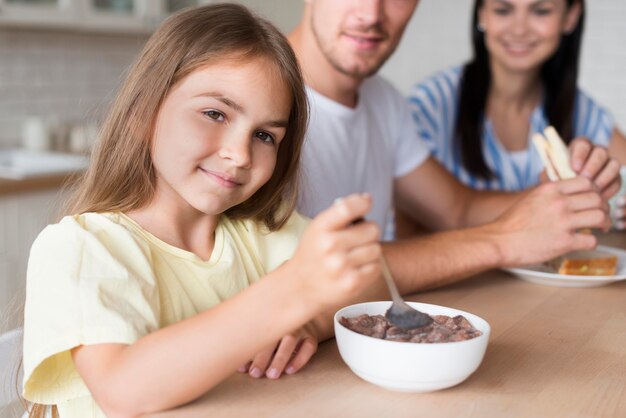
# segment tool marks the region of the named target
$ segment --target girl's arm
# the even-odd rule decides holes
[[[296,373],[308,363],[317,350],[319,339],[319,332],[317,327],[315,321],[311,321],[302,327],[282,337],[278,343],[270,345],[260,352],[256,354],[249,362],[241,366],[238,371],[244,373],[249,373],[251,377],[258,378],[265,376],[270,379],[278,379],[283,373],[290,374]]]
[[[77,347],[71,351],[77,369],[97,402],[106,414],[113,417],[132,416],[171,408],[193,400],[223,380],[255,354],[306,322],[319,312],[344,300],[350,299],[377,278],[380,273],[378,262],[380,247],[378,243],[378,228],[370,222],[348,227],[353,219],[364,217],[371,205],[370,199],[362,196],[353,196],[344,200],[318,216],[307,229],[293,258],[243,292],[211,309],[190,318],[147,335],[131,345],[105,344]]]
[[[304,300],[304,293],[299,280],[292,280],[284,269],[278,269],[240,294],[203,313],[145,336],[132,345],[104,344],[79,347],[71,351],[77,369],[96,400],[107,416],[131,416],[170,408],[193,400],[228,376],[254,352],[275,341],[288,331],[305,322],[314,312],[314,304]]]

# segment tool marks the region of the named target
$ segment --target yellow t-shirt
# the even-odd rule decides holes
[[[144,230],[130,218],[120,213],[86,214],[65,217],[60,222],[44,229],[33,244],[28,264],[24,340],[24,395],[27,400],[43,404],[57,404],[61,417],[104,417],[75,368],[69,350],[80,345],[107,343],[131,344],[150,332],[192,316],[216,305],[241,291],[292,256],[308,220],[295,213],[280,231],[268,233],[263,226],[253,221],[233,221],[223,216],[216,230],[214,248],[209,261],[204,261],[192,253],[169,245]]]

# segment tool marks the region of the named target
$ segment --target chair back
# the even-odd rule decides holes
[[[18,390],[21,391],[22,381],[22,368],[19,367],[22,355],[23,333],[23,328],[17,328],[0,335],[0,408],[18,401]],[[19,377],[16,384],[16,377],[19,373]]]

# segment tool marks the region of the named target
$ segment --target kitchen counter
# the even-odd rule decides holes
[[[11,179],[0,178],[0,196],[4,195],[35,191],[56,188],[60,188],[66,184],[75,176],[80,175],[77,173],[65,173],[63,174],[57,174],[41,176],[15,180]]]
[[[85,155],[54,151],[42,151],[20,148],[0,150],[0,195],[12,193],[30,192],[45,189],[60,188],[79,173],[83,173],[88,168],[89,158]]]
[[[556,287],[529,283],[500,270],[484,273],[464,281],[438,289],[408,296],[407,300],[450,306],[479,315],[490,323],[492,332],[486,355],[478,370],[463,383],[445,390],[429,393],[404,393],[388,391],[361,380],[343,363],[334,340],[322,343],[312,360],[300,373],[275,380],[251,378],[244,374],[236,373],[195,402],[167,412],[149,415],[154,418],[218,417],[406,417],[410,416],[483,418],[496,417],[623,417],[626,410],[626,303],[626,280],[606,286],[590,288]],[[603,244],[626,249],[626,233],[614,233],[600,239]]]

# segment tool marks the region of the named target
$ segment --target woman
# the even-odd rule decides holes
[[[531,135],[553,125],[568,145],[580,136],[606,148],[613,159],[610,163],[614,172],[619,169],[619,164],[626,164],[626,138],[615,126],[610,115],[577,87],[579,53],[584,23],[584,0],[476,0],[472,27],[474,56],[468,64],[439,73],[416,86],[410,97],[414,115],[419,124],[421,136],[429,143],[436,158],[462,182],[474,188],[513,191],[526,189],[538,184],[543,167],[539,156],[530,143]],[[599,148],[588,158],[596,158],[605,149]],[[574,171],[581,169],[574,163]]]

